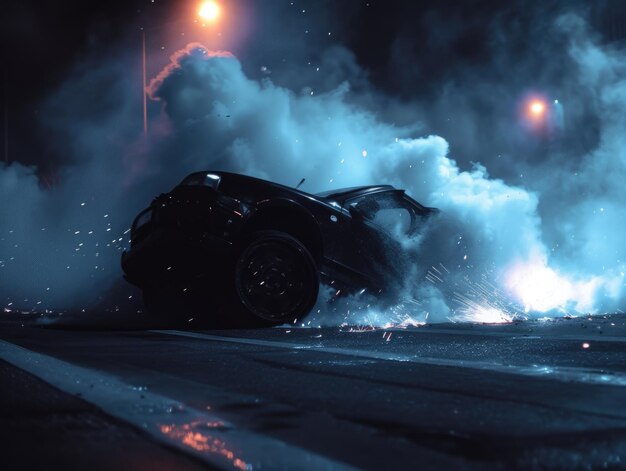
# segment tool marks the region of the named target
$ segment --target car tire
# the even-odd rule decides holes
[[[261,231],[252,235],[237,256],[234,269],[236,298],[248,315],[262,325],[276,325],[296,322],[308,314],[315,304],[318,296],[320,280],[318,268],[309,250],[297,239],[286,233],[278,231]]]

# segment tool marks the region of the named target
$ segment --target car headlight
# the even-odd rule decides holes
[[[211,173],[206,173],[202,172],[192,174],[185,178],[181,183],[181,185],[188,186],[204,186],[209,187],[217,191],[221,178],[219,175]]]

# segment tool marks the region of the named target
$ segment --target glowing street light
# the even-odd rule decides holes
[[[221,8],[219,4],[214,1],[210,0],[202,3],[198,10],[198,16],[204,20],[208,21],[212,21],[216,20],[219,16]]]
[[[222,8],[218,2],[214,0],[206,0],[199,4],[197,11],[197,15],[199,19],[194,20],[195,23],[201,22],[203,27],[206,26],[204,22],[215,22],[221,16]],[[146,30],[142,29],[142,77],[143,99],[143,131],[146,137],[148,133],[147,99],[147,95],[146,46]],[[168,24],[179,23],[182,21],[171,22]]]
[[[535,100],[531,102],[529,106],[529,110],[532,116],[539,118],[540,117],[544,114],[546,110],[546,106],[544,102],[539,100]]]

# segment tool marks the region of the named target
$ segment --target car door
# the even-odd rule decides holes
[[[409,202],[403,197],[404,193],[400,190],[391,190],[357,197],[345,201],[342,206],[350,212],[351,217],[348,221],[347,231],[350,243],[346,246],[344,263],[365,274],[383,288],[391,282],[397,282],[406,271],[406,254],[402,247],[402,240],[410,234],[416,224],[416,215],[415,210]]]

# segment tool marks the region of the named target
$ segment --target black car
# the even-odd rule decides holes
[[[180,310],[191,290],[211,298],[228,298],[233,302],[231,312],[238,312],[259,323],[271,325],[302,319],[315,305],[321,281],[344,293],[366,290],[377,293],[397,285],[407,263],[400,239],[418,231],[424,219],[438,210],[420,205],[401,190],[388,185],[366,186],[329,191],[315,195],[268,181],[232,173],[206,171],[190,174],[170,192],[154,199],[150,206],[139,214],[132,224],[130,249],[122,254],[122,266],[127,280],[142,289],[148,311]]]

